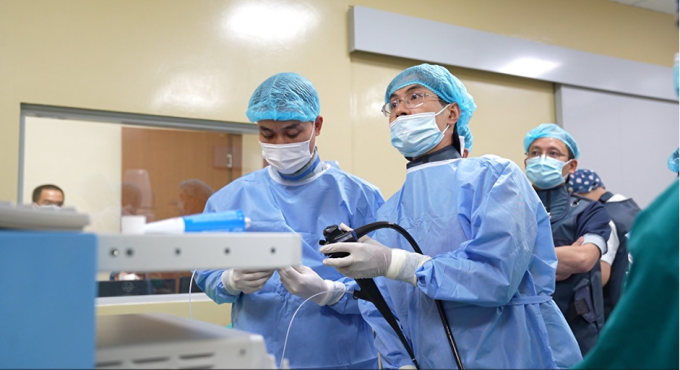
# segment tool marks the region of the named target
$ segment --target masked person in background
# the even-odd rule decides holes
[[[358,369],[377,368],[377,352],[374,346],[371,327],[362,319],[357,302],[346,291],[355,289],[356,283],[323,264],[319,244],[324,228],[333,224],[344,223],[356,227],[375,222],[377,208],[384,203],[381,193],[376,187],[321,160],[315,144],[323,123],[317,91],[309,80],[296,73],[279,73],[265,80],[253,93],[246,113],[251,122],[257,122],[262,153],[269,166],[239,178],[215,193],[206,203],[205,213],[241,209],[251,220],[250,232],[294,232],[302,235],[303,265],[272,271],[237,270],[233,269],[198,271],[196,280],[199,287],[217,303],[232,303],[232,327],[263,335],[268,349],[280,363],[288,328],[294,313],[306,299],[323,292],[301,307],[289,335],[285,355],[291,368],[340,369]]]
[[[607,243],[607,252],[602,256],[600,263],[603,288],[603,298],[605,321],[619,300],[628,266],[628,234],[635,218],[640,209],[634,200],[621,194],[614,194],[606,190],[605,186],[598,174],[586,169],[579,169],[570,175],[567,184],[568,191],[601,203],[605,206],[612,220],[610,226],[612,231]]]
[[[460,135],[466,131],[476,106],[462,82],[442,66],[423,64],[409,68],[397,75],[387,87],[383,112],[389,118],[392,144],[408,161],[406,179],[401,189],[380,208],[377,219],[401,225],[415,240],[424,254],[414,253],[410,244],[399,234],[391,230],[377,230],[374,239],[365,237],[354,243],[329,244],[320,249],[324,253],[349,252],[348,257],[327,259],[323,262],[352,278],[373,278],[399,321],[421,367],[431,369],[454,369],[457,365],[434,300],[441,301],[464,368],[555,368],[573,365],[581,359],[577,344],[552,297],[557,262],[547,213],[519,167],[509,160],[494,156],[461,159]],[[386,368],[408,368],[412,362],[395,334],[372,305],[361,302],[362,312],[377,332],[376,344]]]
[[[577,169],[577,162],[580,152],[575,140],[563,128],[551,123],[542,124],[528,132],[524,140],[526,175],[533,185],[550,217],[553,239],[558,261],[556,276],[557,281],[553,297],[566,319],[579,344],[582,354],[587,353],[596,342],[604,321],[604,314],[600,259],[607,251],[607,244],[611,231],[609,224],[611,219],[603,205],[598,202],[576,195],[570,195],[565,184],[567,177]]]

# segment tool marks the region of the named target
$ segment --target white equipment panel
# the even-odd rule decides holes
[[[106,315],[97,317],[97,343],[95,369],[147,369],[152,368],[177,369],[276,369],[275,358],[267,353],[263,337],[234,329],[230,329],[207,323],[160,313],[146,314]]]
[[[98,267],[100,271],[173,271],[220,268],[257,269],[273,269],[302,264],[302,237],[295,233],[277,233],[255,232],[233,233],[205,233],[176,235],[145,235],[99,234]]]
[[[6,229],[25,230],[48,230],[71,231],[80,231],[90,223],[90,217],[86,214],[78,212],[75,208],[71,207],[44,206],[40,207],[33,204],[17,204],[10,202],[0,201],[0,228]]]

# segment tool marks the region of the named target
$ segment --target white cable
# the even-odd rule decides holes
[[[284,341],[284,345],[281,357],[281,360],[279,364],[279,368],[280,370],[282,365],[284,358],[285,360],[285,354],[287,343],[288,338],[291,327],[296,315],[300,309],[306,302],[315,297],[319,295],[327,293],[329,290],[325,291],[323,291],[315,294],[304,300],[296,310],[291,318],[288,329],[287,328],[286,336]],[[352,293],[355,291],[345,291],[344,294]]]
[[[315,297],[319,295],[327,293],[329,290],[323,291],[315,294],[304,300],[296,310],[291,318],[286,334],[285,340],[284,341],[284,345],[281,357],[281,361],[279,365],[279,369],[281,369],[282,363],[285,358],[285,354],[289,333],[296,315],[301,308],[306,302]],[[193,271],[190,281],[189,286],[189,308],[190,318],[193,319],[191,301],[191,292],[195,271]],[[344,294],[349,294],[355,291],[345,291]]]
[[[191,292],[192,288],[193,280],[196,270],[195,269],[192,273],[189,284],[189,309],[190,319],[193,319],[192,310]]]

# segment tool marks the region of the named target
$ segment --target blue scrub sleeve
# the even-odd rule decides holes
[[[375,341],[376,348],[380,354],[383,369],[397,369],[406,365],[414,365],[402,343],[392,328],[372,303],[365,301],[359,301],[359,305],[364,319],[372,327],[376,334]],[[399,323],[399,319],[393,309],[394,306],[392,300],[384,283],[384,277],[376,277],[374,279],[384,298],[389,307],[403,331],[403,326]],[[413,344],[409,342],[413,349]],[[408,341],[408,336],[404,333],[407,338]]]
[[[490,188],[483,186],[476,190],[484,193],[478,205],[458,205],[460,209],[469,208],[468,240],[453,251],[439,254],[416,270],[417,286],[430,298],[476,305],[494,307],[506,305],[517,291],[518,287],[526,272],[532,258],[538,229],[537,223],[539,202],[536,195],[522,172],[516,165],[507,164]],[[427,251],[427,245],[422,248]]]
[[[218,304],[227,303],[233,303],[237,300],[238,296],[228,293],[221,280],[221,276],[224,270],[196,270],[195,275],[196,284],[205,294]]]

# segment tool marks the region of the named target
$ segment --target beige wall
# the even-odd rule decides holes
[[[346,12],[351,5],[357,4],[586,51],[662,65],[670,66],[679,41],[672,16],[602,0],[447,0],[418,2],[376,0],[348,1],[284,0],[273,2],[247,0],[205,1],[31,0],[0,0],[0,175],[0,200],[16,200],[19,151],[19,105],[25,103],[245,122],[244,112],[251,92],[263,79],[276,72],[297,71],[313,81],[320,93],[326,123],[318,143],[324,160],[338,160],[341,167],[376,183],[387,196],[394,192],[403,177],[403,161],[389,145],[380,117],[365,111],[367,98],[373,107],[389,79],[404,67],[418,62],[363,55],[351,56],[347,53]],[[527,128],[555,118],[551,88],[543,83],[453,68],[476,98],[479,108],[470,125],[476,138],[473,156],[491,152],[519,160],[520,142]],[[367,163],[366,158],[380,158],[384,163]]]
[[[448,23],[479,30],[600,54],[670,67],[673,63],[673,55],[678,49],[678,30],[675,25],[674,16],[649,10],[624,5],[607,0],[513,0],[509,1],[497,0],[427,0],[418,2],[416,7],[413,2],[405,1],[375,0],[357,0],[350,3],[382,10]]]

